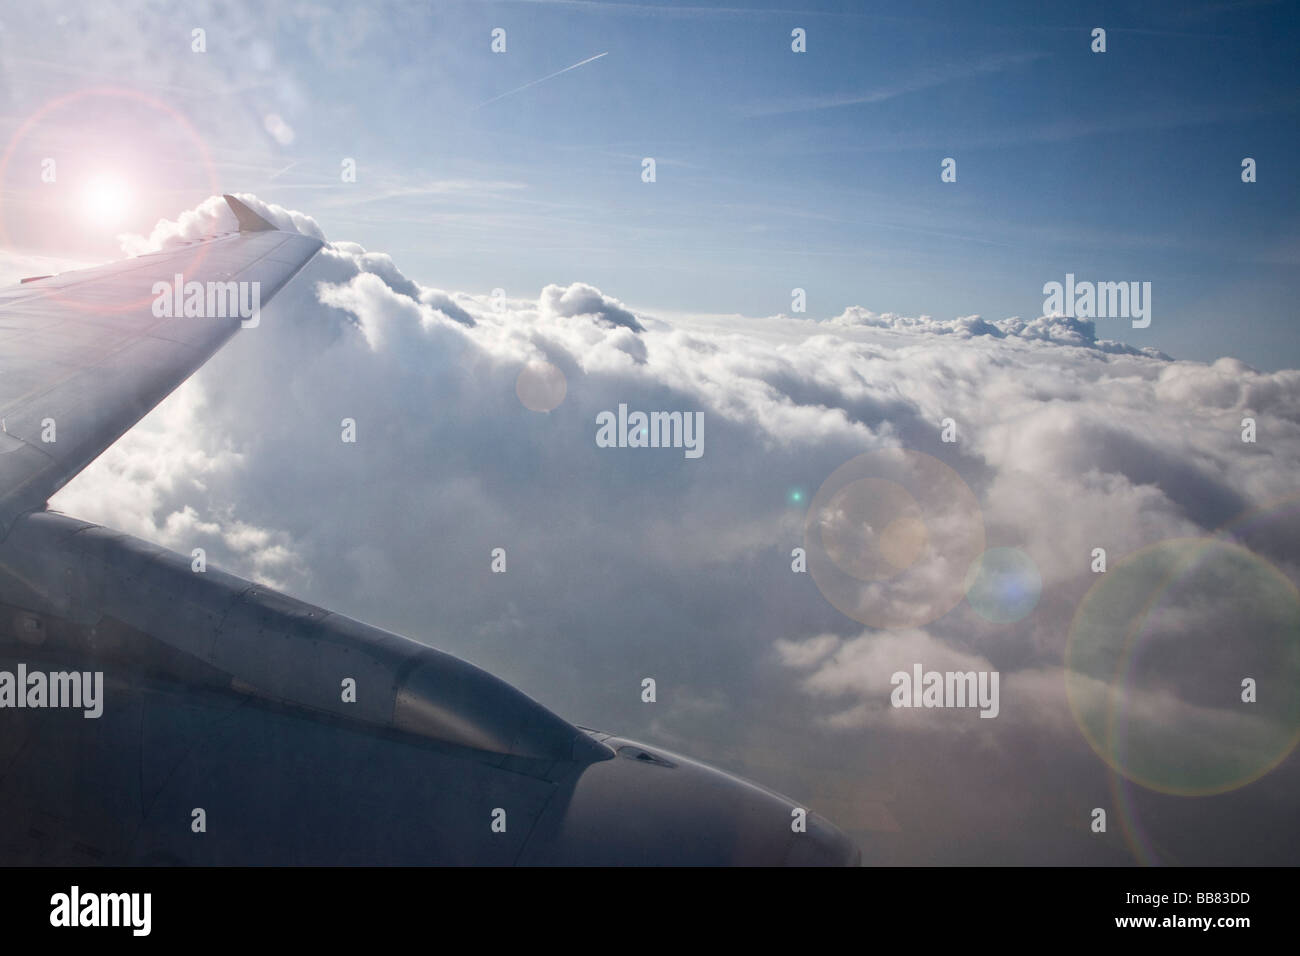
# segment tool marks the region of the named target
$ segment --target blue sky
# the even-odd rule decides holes
[[[762,2],[737,6],[543,2],[346,5],[258,10],[170,3],[108,45],[94,6],[29,11],[5,17],[5,125],[10,134],[23,117],[54,97],[105,82],[147,91],[185,115],[209,145],[221,189],[247,191],[316,216],[329,235],[390,252],[407,273],[455,290],[533,295],[547,282],[589,281],[641,310],[764,315],[790,311],[792,287],[807,289],[809,315],[826,319],[851,305],[910,314],[1036,317],[1043,309],[1043,283],[1065,278],[1151,281],[1153,324],[1137,331],[1122,319],[1098,320],[1098,335],[1206,361],[1228,353],[1264,369],[1300,366],[1294,284],[1300,259],[1294,163],[1299,100],[1295,8],[1280,3],[1086,4],[821,3],[801,10]],[[164,197],[139,184],[130,229],[139,232],[203,198],[207,181],[181,148],[173,189]],[[64,124],[69,149],[87,126],[67,110],[46,122]],[[275,113],[293,130],[292,141],[277,141],[263,121]],[[344,156],[358,160],[358,183],[341,184],[338,165]],[[54,255],[68,230],[25,247]],[[208,30],[205,55],[188,49],[193,26]],[[606,56],[517,92],[509,92],[600,53]],[[958,182],[940,183],[940,161],[957,159]],[[1107,53],[1090,52],[1090,30],[1107,29]],[[24,187],[9,169],[3,187],[20,206]],[[1242,184],[1240,162],[1255,157],[1259,182]],[[807,53],[789,49],[794,27],[807,29]],[[491,53],[490,32],[507,30],[507,53]],[[657,182],[641,182],[641,159],[657,161]],[[112,257],[107,229],[90,256]],[[22,231],[9,226],[9,245],[24,247]]]

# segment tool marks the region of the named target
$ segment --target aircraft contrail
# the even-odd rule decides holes
[[[286,172],[298,165],[302,161],[295,161],[274,173],[268,178],[268,182],[273,181]]]
[[[481,108],[508,96],[536,85],[598,59],[607,55],[608,50],[543,77],[501,94],[478,105],[475,109]]]

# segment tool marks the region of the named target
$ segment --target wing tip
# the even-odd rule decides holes
[[[240,232],[274,231],[278,228],[261,216],[240,200],[229,194],[223,194],[224,199],[237,219]]]

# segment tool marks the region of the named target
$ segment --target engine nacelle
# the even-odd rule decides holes
[[[6,630],[18,640],[54,654],[132,664],[142,675],[235,691],[478,750],[529,760],[593,761],[611,758],[609,749],[500,679],[459,659],[416,642],[308,604],[218,570],[195,571],[186,557],[129,536],[48,511],[18,518],[0,546],[0,603],[8,617]]]

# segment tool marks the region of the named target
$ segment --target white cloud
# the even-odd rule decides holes
[[[237,231],[239,223],[222,197],[212,196],[195,208],[182,213],[177,220],[159,220],[148,237],[125,233],[118,238],[124,253],[130,257],[174,248],[184,242],[215,234]],[[236,194],[237,198],[247,201],[265,218],[279,228],[303,233],[320,239],[325,237],[313,218],[284,208],[277,205],[264,203],[247,194]]]

